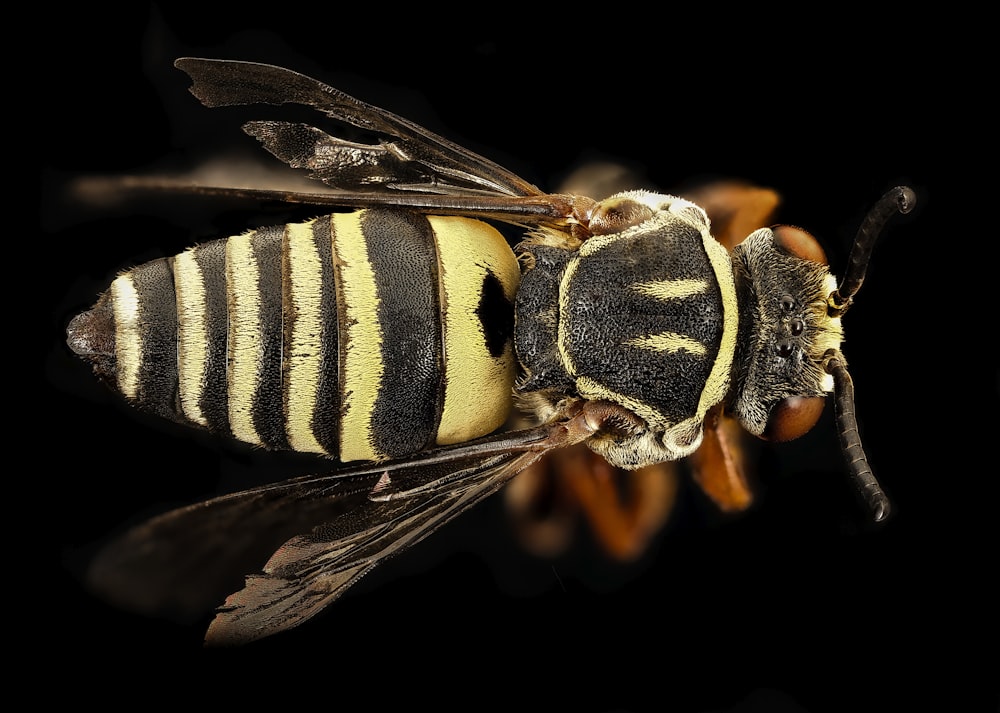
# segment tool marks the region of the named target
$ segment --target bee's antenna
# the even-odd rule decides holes
[[[850,473],[871,511],[875,521],[881,521],[888,516],[890,509],[889,501],[870,468],[862,446],[855,413],[853,381],[846,367],[846,362],[842,353],[834,349],[826,351],[824,363],[825,370],[834,377],[835,413],[842,450],[847,460]]]
[[[910,187],[898,186],[889,191],[871,208],[859,229],[850,253],[846,273],[838,288],[829,296],[829,310],[832,316],[840,316],[852,305],[853,298],[863,283],[870,256],[875,242],[889,218],[898,213],[905,214],[911,211],[916,201],[916,195]]]

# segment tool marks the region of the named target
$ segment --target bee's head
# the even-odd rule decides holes
[[[834,393],[842,448],[854,477],[878,521],[888,514],[888,502],[871,472],[860,443],[854,411],[853,384],[839,347],[843,339],[840,319],[863,282],[872,248],[887,219],[896,212],[908,213],[916,201],[912,189],[899,186],[889,192],[872,208],[859,230],[850,255],[847,273],[839,285],[830,273],[824,253],[813,236],[797,227],[779,226],[757,230],[733,250],[732,256],[740,313],[738,352],[734,361],[733,385],[726,406],[748,431],[768,440],[786,441],[804,434],[819,420],[828,394]]]
[[[823,367],[823,357],[829,349],[839,349],[843,336],[840,317],[829,312],[829,295],[836,290],[836,281],[829,271],[825,255],[815,238],[805,231],[790,225],[756,230],[733,250],[733,262],[740,308],[740,333],[733,393],[729,408],[749,432],[769,440],[785,441],[806,433],[820,417],[827,394],[833,391],[833,378]]]

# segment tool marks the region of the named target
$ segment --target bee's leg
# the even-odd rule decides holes
[[[524,549],[539,557],[555,557],[568,550],[572,543],[577,529],[579,507],[556,476],[557,466],[555,461],[580,451],[590,452],[585,446],[575,446],[564,450],[550,452],[516,476],[505,488],[503,492],[507,512],[514,534]]]
[[[701,206],[709,216],[714,237],[729,250],[739,243],[752,232],[773,222],[773,215],[780,202],[778,194],[773,190],[734,180],[717,180],[682,192],[683,197]]]
[[[599,455],[582,444],[569,448],[552,452],[517,477],[506,489],[507,503],[518,535],[526,548],[541,556],[555,556],[569,548],[577,529],[577,512],[584,517],[596,542],[607,555],[621,561],[631,561],[641,556],[668,519],[673,508],[678,484],[677,463],[667,462],[629,471],[612,467]]]
[[[721,409],[715,408],[706,418],[703,441],[698,450],[689,457],[695,481],[723,512],[736,512],[746,509],[752,503],[753,497],[747,478],[746,459],[742,443],[746,434],[735,420],[722,414]]]
[[[579,454],[570,468],[560,462],[555,463],[556,475],[579,504],[597,542],[606,553],[617,560],[628,561],[637,559],[645,552],[650,542],[668,520],[675,501],[678,480],[675,462],[666,462],[628,471],[612,467],[605,459],[588,449],[575,449]]]

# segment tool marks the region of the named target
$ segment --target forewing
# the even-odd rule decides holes
[[[386,493],[373,496],[353,509],[315,528],[309,534],[292,537],[276,551],[259,574],[248,575],[243,589],[232,594],[218,611],[207,632],[206,643],[213,645],[242,644],[277,633],[301,624],[332,602],[379,563],[421,540],[501,487],[514,475],[539,457],[539,452],[515,453],[509,452],[464,462],[446,476],[432,479],[429,486],[399,496]]]
[[[263,574],[249,578],[243,591],[233,596],[215,627],[214,640],[231,643],[259,638],[299,623],[335,598],[380,561],[414,543],[495,490],[545,451],[565,443],[566,431],[557,425],[495,435],[477,441],[426,451],[406,460],[358,466],[326,475],[304,477],[223,496],[161,515],[134,529],[102,551],[88,573],[92,589],[119,606],[148,614],[188,617],[203,614],[243,584],[244,574],[263,570]]]
[[[338,478],[301,478],[228,495],[165,513],[134,528],[101,551],[88,570],[88,583],[96,593],[120,607],[142,613],[188,619],[203,615],[239,587],[246,572],[257,570],[271,553],[290,538],[363,505],[380,476],[376,473]]]
[[[247,124],[245,130],[260,141],[273,154],[293,167],[309,169],[314,177],[333,187],[351,191],[406,190],[450,194],[497,194],[513,196],[542,195],[536,187],[496,164],[395,114],[365,103],[310,77],[276,66],[246,62],[191,58],[180,58],[174,64],[193,79],[191,92],[208,107],[262,103],[276,105],[291,103],[311,107],[333,119],[377,135],[379,139],[369,144],[346,140],[308,124],[279,121],[260,121]]]

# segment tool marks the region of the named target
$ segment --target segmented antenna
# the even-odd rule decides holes
[[[851,306],[854,296],[862,285],[874,244],[889,218],[898,213],[905,214],[911,211],[917,199],[913,190],[905,186],[897,186],[889,191],[871,208],[860,227],[850,252],[846,273],[837,289],[829,295],[828,303],[831,316],[840,316]]]
[[[889,515],[890,502],[873,474],[862,446],[855,413],[853,381],[847,369],[843,354],[839,350],[831,349],[824,356],[824,368],[834,379],[835,412],[840,442],[851,476],[872,513],[874,521],[881,521]],[[888,220],[897,213],[905,214],[911,211],[916,201],[915,191],[905,186],[897,186],[884,194],[868,213],[860,227],[850,252],[846,273],[838,288],[831,293],[828,299],[828,309],[831,316],[840,316],[851,306],[854,296],[862,285],[875,242]]]
[[[834,377],[835,414],[842,450],[845,456],[851,476],[870,510],[875,521],[881,521],[888,516],[890,509],[890,502],[873,474],[862,446],[855,413],[853,381],[846,367],[846,362],[842,353],[835,349],[829,349],[825,355],[825,370]]]

